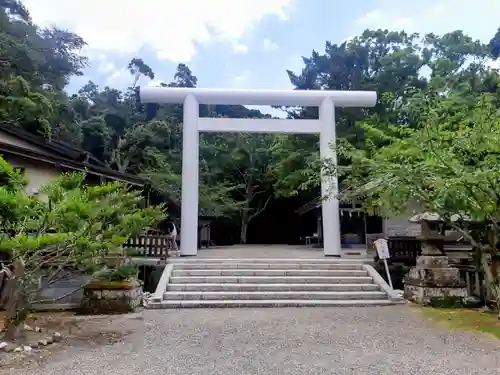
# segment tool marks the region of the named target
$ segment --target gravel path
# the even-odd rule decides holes
[[[450,332],[424,320],[418,313],[405,306],[375,308],[317,308],[178,310],[144,311],[143,330],[139,330],[118,344],[92,349],[72,348],[56,357],[43,368],[10,372],[17,375],[47,375],[52,374],[91,375],[167,374],[178,375],[222,375],[291,374],[295,375],[350,374],[389,374],[408,375],[415,374],[444,375],[448,374],[481,375],[500,374],[500,344],[487,337],[466,333]]]

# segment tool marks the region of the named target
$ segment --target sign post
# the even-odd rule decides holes
[[[385,268],[388,281],[391,288],[392,290],[393,288],[392,280],[391,278],[387,261],[390,257],[390,255],[388,247],[388,241],[385,239],[379,239],[375,241],[374,242],[379,258],[383,260]]]

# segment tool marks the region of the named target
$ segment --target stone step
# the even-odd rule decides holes
[[[177,270],[174,268],[171,277],[192,276],[266,276],[270,277],[279,276],[300,276],[304,277],[309,276],[320,276],[345,277],[366,276],[367,272],[364,270],[332,270],[290,269],[205,269],[183,270]]]
[[[168,260],[167,270],[169,276],[162,286],[163,296],[147,301],[148,308],[267,307],[332,306],[379,306],[396,304],[378,284],[364,267],[364,259],[315,258],[307,259],[202,259],[178,258]]]
[[[262,284],[250,283],[246,284],[240,283],[212,283],[178,284],[168,284],[168,291],[191,291],[195,292],[208,291],[289,291],[378,291],[380,290],[379,286],[373,283],[343,284],[307,284],[301,283],[295,284],[291,283],[269,284]]]
[[[166,259],[168,263],[177,264],[193,264],[200,263],[204,264],[213,263],[217,264],[236,263],[258,263],[262,264],[277,263],[294,263],[306,264],[310,263],[341,264],[363,264],[365,259],[353,259],[331,258],[301,258],[297,259],[283,258],[245,258],[241,259],[237,258],[232,259],[228,258],[198,258],[181,257],[177,258]]]
[[[388,306],[397,304],[386,299],[372,300],[308,300],[165,300],[161,302],[149,304],[149,308],[157,309],[161,308],[165,309],[172,308],[247,308],[265,307],[267,308],[280,307],[356,307],[379,306]]]
[[[363,265],[360,263],[288,263],[241,263],[237,262],[223,263],[202,263],[174,263],[174,270],[216,269],[276,269],[280,270],[297,269],[305,269],[338,270],[363,270]]]
[[[209,283],[222,284],[229,283],[233,284],[237,283],[242,284],[290,284],[345,284],[366,284],[373,283],[372,277],[366,276],[297,276],[220,276],[172,276],[169,280],[169,284],[195,284],[199,283],[204,284]]]
[[[205,291],[201,292],[185,291],[168,291],[164,293],[164,300],[279,300],[283,299],[292,300],[306,300],[310,299],[315,300],[375,300],[387,297],[386,293],[379,291],[352,291],[342,292],[320,291],[290,291],[268,292],[259,291],[255,292],[247,292]]]

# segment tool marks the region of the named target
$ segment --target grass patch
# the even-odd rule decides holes
[[[494,313],[471,309],[447,309],[426,307],[422,309],[425,317],[430,320],[447,325],[451,329],[463,330],[479,332],[491,335],[500,340],[500,321]]]

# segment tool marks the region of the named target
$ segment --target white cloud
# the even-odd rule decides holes
[[[238,54],[243,54],[247,53],[249,49],[247,45],[239,43],[237,43],[233,45],[233,51]]]
[[[252,72],[248,70],[244,70],[239,74],[235,76],[232,80],[231,85],[234,88],[248,88],[251,82],[252,74]]]
[[[159,86],[161,86],[159,85],[165,81],[158,79],[153,79],[155,80],[150,80],[147,85],[148,86],[153,86],[151,87]]]
[[[98,71],[101,73],[106,73],[116,69],[116,67],[114,63],[107,61],[106,62],[102,62],[98,67]]]
[[[105,83],[105,84],[114,86],[119,87],[126,87],[126,86],[131,84],[133,80],[133,79],[130,73],[126,71],[127,70],[123,68],[115,71],[106,78]],[[130,82],[126,82],[127,79]]]
[[[423,33],[433,32],[437,34],[443,34],[458,29],[463,30],[472,37],[480,39],[484,42],[488,41],[494,34],[499,25],[498,14],[500,14],[500,1],[496,0],[422,0],[418,2],[414,2],[395,0],[377,0],[373,9],[357,20],[355,29],[350,33],[357,35],[366,28],[392,29]]]
[[[100,1],[96,0],[25,0],[24,2],[36,23],[43,26],[54,24],[74,31],[86,40],[90,49],[108,52],[133,53],[144,47],[152,48],[160,59],[189,62],[196,55],[196,44],[217,41],[226,41],[237,45],[247,32],[251,32],[266,15],[274,16],[282,20],[287,20],[293,0],[212,0],[208,1],[192,0],[144,0],[140,2],[113,0]]]
[[[113,87],[122,89],[133,85],[134,77],[126,67],[123,68],[117,69],[114,71],[105,78],[104,84]],[[158,86],[165,81],[158,78],[152,80],[148,78],[141,75],[137,84],[140,84],[150,86]]]
[[[134,80],[133,75],[129,72],[127,68],[123,67],[125,68],[118,69],[113,72],[106,77],[104,84],[113,87],[122,89],[131,86]],[[152,81],[140,75],[139,82],[143,81],[145,85]]]
[[[412,19],[408,17],[401,16],[391,17],[387,12],[380,9],[376,9],[368,12],[356,21],[356,25],[357,24],[363,27],[371,27],[393,29],[397,30],[401,29],[405,29],[412,26]]]
[[[108,73],[117,69],[114,63],[108,60],[107,56],[103,53],[100,53],[95,55],[91,58],[97,63],[97,68],[98,72],[103,74]]]
[[[490,61],[486,64],[489,66],[494,69],[498,69],[500,72],[500,59],[495,60],[497,61]]]
[[[286,70],[287,69],[298,74],[300,74],[300,73],[304,67],[304,62],[302,56],[298,55],[292,55],[288,57],[286,66],[287,66]]]
[[[268,51],[273,50],[275,50],[279,48],[279,46],[274,42],[267,38],[263,40],[263,46],[264,50]]]

